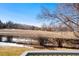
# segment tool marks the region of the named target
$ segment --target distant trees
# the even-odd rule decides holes
[[[42,30],[46,31],[47,29],[47,25],[44,23],[43,22],[41,29]]]
[[[6,28],[14,28],[14,23],[10,21],[6,22]]]
[[[0,19],[0,29],[21,29],[34,30],[39,30],[41,28],[29,25],[19,24],[11,22],[13,21],[9,21],[5,23],[3,23]]]
[[[0,28],[3,28],[4,26],[4,25],[0,19]]]

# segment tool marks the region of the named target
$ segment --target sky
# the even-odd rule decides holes
[[[2,22],[6,22],[11,21],[15,23],[27,24],[28,25],[40,26],[45,22],[37,19],[37,15],[41,13],[41,7],[46,7],[53,10],[51,11],[53,11],[56,9],[57,5],[58,4],[53,3],[0,3],[0,19]]]

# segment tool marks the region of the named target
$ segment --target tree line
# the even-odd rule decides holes
[[[38,30],[40,28],[35,26],[22,24],[14,23],[11,21],[7,21],[9,22],[3,23],[0,19],[0,29],[20,29],[33,30]]]
[[[21,29],[32,30],[36,30],[49,31],[69,31],[69,28],[67,27],[63,27],[62,24],[58,26],[53,26],[49,25],[49,26],[45,24],[41,24],[43,25],[40,27],[33,26],[29,25],[21,24],[14,23],[11,21],[7,21],[9,22],[3,23],[0,19],[0,29]]]

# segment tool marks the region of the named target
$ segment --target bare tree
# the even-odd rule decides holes
[[[59,25],[61,23],[66,26],[67,26],[68,30],[74,32],[74,35],[75,33],[76,37],[79,37],[79,30],[75,29],[78,28],[79,28],[79,23],[78,25],[79,19],[79,5],[77,2],[76,4],[72,3],[73,4],[69,3],[65,3],[67,4],[59,4],[57,8],[56,13],[52,13],[51,11],[53,11],[48,9],[49,8],[42,8],[41,13],[40,15],[39,13],[39,17],[40,19],[49,20],[47,21],[53,20],[51,21],[54,25],[55,24]]]
[[[47,30],[47,26],[44,22],[41,28],[41,30],[45,30],[43,31]]]

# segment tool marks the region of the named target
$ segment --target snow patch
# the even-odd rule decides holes
[[[12,43],[10,43],[0,42],[0,47],[10,46],[13,47],[22,47],[33,48],[33,47],[28,46],[20,44]]]

